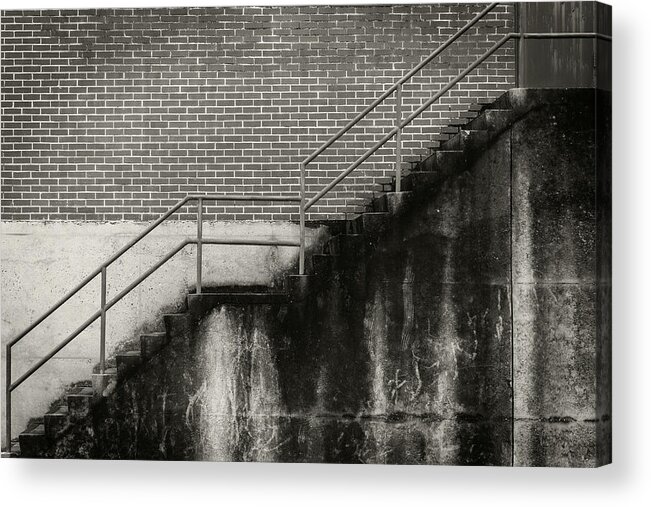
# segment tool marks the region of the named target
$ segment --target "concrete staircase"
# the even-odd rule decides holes
[[[164,332],[142,334],[136,347],[116,353],[108,362],[108,368],[104,375],[94,374],[93,378],[71,386],[60,400],[54,403],[47,413],[30,421],[27,427],[11,445],[10,457],[48,457],[48,450],[73,425],[87,424],[95,404],[109,396],[144,364],[188,333],[199,318],[211,309],[223,304],[284,304],[303,300],[317,287],[321,278],[328,277],[339,257],[345,252],[348,258],[365,255],[379,244],[405,209],[427,198],[435,187],[452,175],[462,173],[472,159],[479,156],[488,144],[526,112],[526,108],[516,102],[512,92],[507,92],[496,100],[477,103],[432,138],[432,147],[410,163],[401,183],[402,192],[395,192],[395,179],[385,179],[377,182],[378,191],[367,201],[363,212],[351,215],[343,224],[330,224],[332,235],[322,246],[321,250],[307,257],[307,275],[288,275],[281,290],[264,287],[221,287],[205,290],[201,294],[191,293],[187,295],[186,310],[180,313],[163,315]]]

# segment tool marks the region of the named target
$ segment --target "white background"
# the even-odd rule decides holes
[[[593,470],[314,465],[57,461],[0,460],[0,495],[3,505],[34,505],[41,501],[52,507],[60,505],[177,505],[351,505],[479,505],[484,506],[651,505],[651,386],[650,377],[651,345],[650,248],[651,166],[648,155],[651,150],[651,71],[651,3],[647,0],[612,0],[614,11],[613,35],[614,129],[613,188],[613,306],[614,318],[613,333],[614,465]],[[3,8],[52,7],[108,7],[214,5],[218,2],[180,0],[100,2],[25,2],[0,2]],[[278,5],[280,1],[233,1],[229,2]]]

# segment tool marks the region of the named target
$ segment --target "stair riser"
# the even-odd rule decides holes
[[[460,151],[466,156],[476,153],[484,148],[488,140],[488,132],[484,130],[462,130],[461,132],[442,145],[442,150],[449,150]]]
[[[390,222],[388,212],[379,212],[377,213],[366,213],[361,215],[355,219],[352,228],[360,234],[364,234],[367,241],[371,240],[375,237],[383,233],[388,227]]]
[[[45,434],[39,435],[31,435],[19,434],[20,452],[21,457],[30,458],[37,458],[44,457],[43,454],[47,451],[49,444],[48,440]]]
[[[67,403],[69,410],[69,415],[70,419],[74,420],[83,419],[89,415],[93,396],[91,395],[72,394],[67,396]]]
[[[335,256],[324,254],[316,254],[312,256],[312,265],[313,273],[317,276],[327,275],[332,272],[335,260]]]
[[[187,338],[190,336],[192,327],[192,316],[188,313],[182,313],[180,314],[168,314],[163,316],[165,328],[169,341],[180,338]]]
[[[165,345],[167,341],[167,337],[164,333],[163,335],[141,335],[141,357],[143,361],[145,361],[157,355],[160,351]]]
[[[455,173],[465,162],[465,157],[462,151],[437,151],[420,165],[417,172],[437,172],[442,177]],[[404,181],[403,184],[403,190],[407,191],[411,191],[417,188],[404,186]]]
[[[387,193],[375,199],[373,203],[373,211],[378,212],[385,212],[394,215],[402,210],[408,201],[411,195],[411,192],[390,192],[392,193]]]
[[[425,188],[433,186],[439,182],[445,177],[437,172],[420,172],[418,173],[414,173],[409,175],[403,179],[403,189],[410,192],[417,191],[421,188]]]
[[[128,378],[140,365],[142,361],[140,356],[122,356],[118,355],[116,359],[117,373],[118,380],[122,380]]]
[[[467,125],[470,130],[484,130],[492,134],[492,133],[499,132],[505,129],[512,123],[515,113],[511,110],[487,110]]]
[[[67,428],[69,424],[68,411],[66,407],[65,412],[58,411],[50,413],[44,414],[44,425],[46,437],[50,440],[53,440],[57,438],[59,434]]]
[[[324,253],[331,255],[339,255],[341,251],[341,247],[340,236],[334,236],[327,241],[324,247]],[[372,201],[375,202],[375,199]]]

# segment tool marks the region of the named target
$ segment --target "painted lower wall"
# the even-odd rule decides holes
[[[25,329],[98,266],[140,233],[149,224],[128,222],[110,223],[75,222],[3,222],[1,255],[2,335],[4,369],[4,345]],[[115,349],[142,333],[162,330],[161,315],[184,306],[186,293],[196,285],[196,246],[189,245],[148,278],[107,313],[107,358]],[[29,417],[40,416],[70,383],[88,378],[99,357],[99,321],[96,321],[33,376],[14,391],[12,426],[14,433],[22,431]],[[297,263],[297,249],[291,247],[234,246],[208,245],[204,247],[203,285],[274,285],[282,274]],[[99,309],[101,280],[99,276],[12,349],[14,380]],[[168,222],[160,226],[107,269],[108,301],[184,239],[196,236],[196,222]],[[204,224],[204,238],[251,237],[271,239],[298,239],[298,226],[284,222],[213,222]],[[312,228],[308,233],[308,246],[325,230]]]

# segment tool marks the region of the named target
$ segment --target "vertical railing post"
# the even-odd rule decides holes
[[[525,40],[523,35],[525,31],[526,15],[527,17],[526,6],[524,3],[518,3],[518,33],[519,33],[517,54],[518,54],[516,74],[517,74],[517,86],[521,88],[526,86],[525,80],[526,64],[527,63],[525,51]]]
[[[196,271],[197,269],[196,278],[196,293],[201,295],[202,289],[202,236],[203,214],[203,200],[200,196],[198,199],[197,220],[197,262]]]
[[[396,89],[396,101],[395,106],[396,122],[397,134],[396,132],[395,171],[396,182],[395,185],[395,192],[401,192],[401,177],[402,155],[402,130],[401,126],[402,120],[402,85],[399,85]]]
[[[100,374],[105,374],[105,360],[106,338],[106,307],[107,271],[106,266],[102,266],[101,271],[101,286],[100,331]]]
[[[305,180],[306,164],[302,162],[300,168],[300,203],[299,207],[300,223],[300,236],[299,259],[299,275],[305,275]]]
[[[5,387],[5,444],[7,452],[11,452],[11,410],[12,406],[11,401],[11,366],[12,362],[11,355],[11,345],[7,343],[5,355],[6,372]]]

